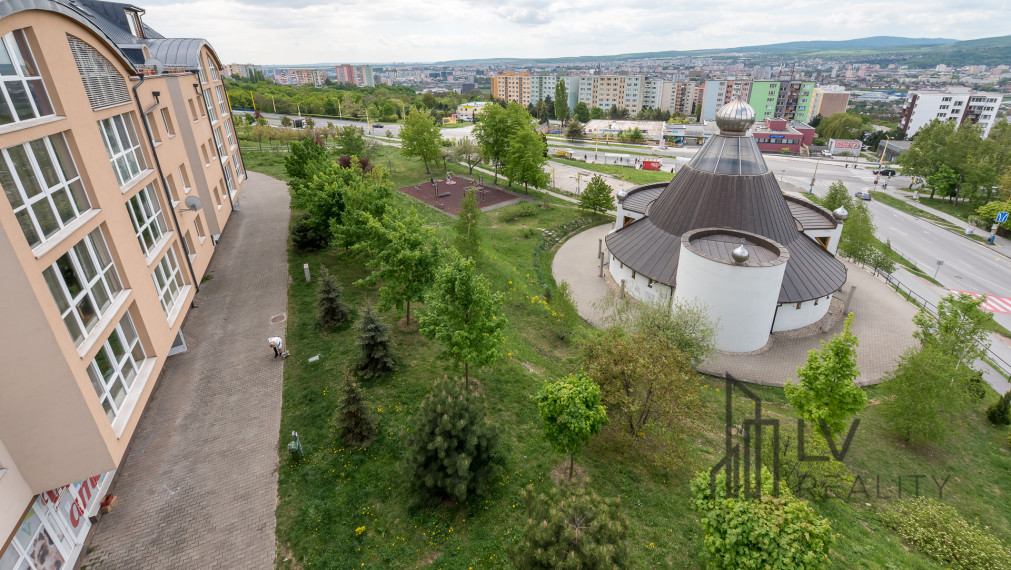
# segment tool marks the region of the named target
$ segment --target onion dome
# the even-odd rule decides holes
[[[717,111],[716,116],[716,122],[721,134],[727,136],[743,136],[755,122],[755,110],[746,102],[740,98],[735,98],[734,100],[726,104]]]
[[[619,202],[623,202],[628,196],[628,192],[624,190],[620,190],[616,195],[617,199]]]
[[[844,206],[840,206],[840,207],[833,211],[833,215],[837,220],[842,221],[846,220],[848,216],[848,212]]]
[[[733,250],[731,255],[736,264],[742,265],[748,261],[750,254],[743,243]]]

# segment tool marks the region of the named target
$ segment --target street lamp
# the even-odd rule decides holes
[[[813,174],[810,187],[808,194],[811,195],[813,194],[813,189],[815,184],[818,167],[820,166],[820,162],[816,162],[816,167]]]
[[[271,97],[273,109],[274,114],[276,114],[277,113],[276,108],[276,103],[273,95],[269,96]]]

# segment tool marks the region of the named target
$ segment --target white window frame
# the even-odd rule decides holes
[[[147,170],[147,164],[136,129],[132,113],[125,113],[98,121],[99,129],[115,175],[121,188],[127,186]]]
[[[127,209],[137,237],[145,256],[149,256],[157,250],[156,246],[169,231],[157,193],[155,183],[152,182],[137,193],[127,203]]]
[[[111,425],[118,419],[129,399],[131,388],[137,385],[136,380],[140,375],[142,366],[147,357],[129,311],[127,311],[113,329],[108,337],[87,367],[87,372],[100,403]],[[105,368],[99,363],[100,358],[104,360]]]
[[[207,113],[209,113],[210,117],[212,123],[217,122],[218,118],[214,110],[210,93],[211,89],[204,89],[203,92],[203,98],[206,105]]]
[[[53,135],[3,149],[0,158],[0,183],[30,247],[34,248],[48,240],[91,208],[91,204],[70,150],[62,133]],[[27,161],[21,163],[22,173],[15,166],[14,156],[22,155]],[[39,218],[36,209],[40,212],[49,214],[49,219]],[[43,229],[43,220],[50,231]]]
[[[76,346],[80,346],[99,322],[108,309],[115,305],[114,300],[124,289],[101,228],[96,228],[52,264],[44,270],[43,274],[69,333]],[[75,294],[71,294],[63,271],[72,272],[76,283],[81,289]],[[88,302],[94,314],[88,323],[84,322],[82,309],[77,308]],[[94,274],[89,279],[87,268]]]
[[[211,58],[206,58],[208,68],[210,71],[211,81],[219,81],[220,79],[218,71]]]
[[[223,163],[227,158],[228,154],[223,142],[220,132],[220,127],[216,128],[212,128],[212,132],[215,145],[217,150],[218,157]]]
[[[231,169],[227,167],[223,168],[225,179],[225,184],[231,198],[234,198],[236,191],[236,187],[232,175]]]
[[[169,139],[175,136],[175,131],[172,125],[169,109],[167,108],[162,108],[160,111],[161,117],[166,129],[166,132]]]
[[[225,129],[227,141],[229,145],[229,148],[234,149],[237,145],[235,136],[231,121],[225,121]]]
[[[10,60],[13,74],[0,74],[0,105],[5,105],[11,120],[0,124],[5,125],[20,123],[56,114],[30,46],[24,29],[17,29],[0,38],[0,48]],[[22,118],[13,103],[11,87],[20,90],[19,102],[23,111],[28,111],[22,106],[27,102],[33,116]]]
[[[200,84],[203,84],[207,83],[206,75],[205,73],[202,65],[198,65],[197,68],[198,76]]]
[[[236,169],[238,177],[238,182],[246,178],[246,174],[240,153],[236,152],[233,156],[234,165]]]
[[[215,88],[219,109],[223,118],[229,115],[230,111],[228,105],[227,100],[224,94],[224,90],[222,86],[218,85]]]
[[[169,248],[155,268],[152,275],[162,305],[166,315],[170,315],[181,297],[186,284],[183,278],[180,266],[173,248]]]

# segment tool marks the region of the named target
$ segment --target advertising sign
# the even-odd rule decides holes
[[[862,147],[861,141],[857,140],[830,139],[829,144],[829,150],[834,155],[839,155],[854,156],[858,155]]]

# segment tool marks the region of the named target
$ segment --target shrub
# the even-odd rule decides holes
[[[497,445],[498,431],[486,420],[484,399],[475,392],[465,388],[462,380],[444,378],[434,386],[433,393],[426,397],[412,421],[404,443],[405,453],[403,468],[422,501],[453,499],[462,503],[472,496],[483,494],[486,490],[493,471],[492,458]]]
[[[354,157],[345,155],[339,157],[337,161],[340,167],[346,169],[351,168],[353,159],[357,159],[357,161],[362,173],[368,173],[372,171],[373,167],[368,157]]]
[[[301,214],[292,225],[290,232],[292,237],[292,242],[300,251],[305,252],[316,251],[326,248],[329,237],[327,232],[320,229],[313,224],[309,214]]]
[[[920,497],[897,502],[882,514],[884,522],[915,548],[947,567],[966,569],[990,568],[1005,569],[1011,568],[1011,550],[996,537],[989,533],[988,527],[980,527],[963,519],[954,508],[934,499]]]
[[[376,433],[376,426],[370,415],[368,407],[360,388],[349,372],[345,371],[345,379],[342,395],[337,414],[336,422],[341,439],[349,446],[365,447],[374,440]]]
[[[629,553],[624,543],[627,535],[628,522],[618,509],[620,499],[603,499],[590,491],[563,484],[547,493],[535,494],[532,484],[522,491],[527,509],[527,519],[522,524],[523,538],[511,548],[510,553],[514,567],[528,569],[574,569],[625,568],[629,566]]]
[[[810,457],[827,457],[827,461],[799,461],[799,448],[796,436],[786,433],[781,436],[779,454],[781,483],[789,487],[792,495],[802,499],[807,498],[818,503],[830,498],[845,499],[853,488],[855,477],[843,462],[835,459],[831,456],[830,449],[822,434],[817,432],[818,428],[808,425],[805,434],[804,456]],[[773,458],[773,438],[765,436],[762,440],[763,458]]]
[[[720,568],[824,568],[829,566],[829,549],[834,540],[829,521],[817,515],[807,502],[794,498],[787,488],[782,488],[779,497],[772,496],[772,475],[763,467],[763,493],[760,499],[728,498],[725,492],[725,473],[716,476],[716,494],[712,497],[708,472],[699,472],[691,481],[692,498],[705,535],[704,546],[712,558],[713,565]]]
[[[1011,391],[1009,391],[1002,396],[991,406],[987,408],[986,414],[989,421],[996,425],[1011,425]]]
[[[530,217],[537,214],[537,206],[530,202],[521,202],[521,203],[503,208],[500,212],[500,220],[504,222],[512,222],[525,217]]]
[[[318,278],[317,299],[317,305],[319,309],[318,318],[319,325],[325,330],[339,327],[348,321],[351,312],[342,298],[342,288],[335,278],[330,275],[326,267],[322,265]]]

